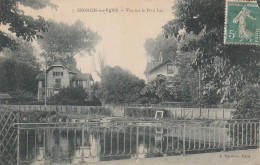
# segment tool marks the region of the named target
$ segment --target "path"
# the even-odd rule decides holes
[[[253,149],[249,150],[232,151],[226,152],[220,152],[210,153],[198,154],[182,156],[172,156],[156,158],[137,159],[119,160],[111,161],[93,162],[89,162],[86,164],[91,165],[260,165],[260,149]],[[85,164],[72,164],[75,165],[87,165]]]

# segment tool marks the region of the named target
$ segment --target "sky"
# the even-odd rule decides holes
[[[57,10],[49,8],[50,7],[44,9],[35,11],[29,8],[24,8],[25,14],[35,16],[40,15],[47,19],[52,19],[58,22],[64,22],[72,25],[76,20],[80,20],[88,27],[97,32],[101,36],[102,40],[96,47],[96,54],[100,54],[105,57],[107,65],[114,66],[118,65],[124,69],[128,70],[135,75],[143,79],[145,79],[144,71],[146,66],[147,60],[146,53],[143,46],[146,39],[155,37],[162,32],[162,26],[173,18],[172,12],[173,0],[94,0],[51,0],[51,2],[59,6]],[[94,79],[96,77],[91,63],[91,59],[87,54],[82,57],[77,56],[77,67],[84,73],[90,73],[94,74]],[[109,9],[116,12],[108,13]],[[98,9],[98,12],[93,12],[94,9]]]

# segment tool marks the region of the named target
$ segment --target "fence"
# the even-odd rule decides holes
[[[208,108],[181,108],[159,107],[135,107],[113,106],[74,106],[52,105],[46,105],[48,106],[40,105],[0,105],[4,107],[25,112],[26,111],[54,111],[60,114],[69,114],[95,116],[109,116],[142,117],[154,117],[155,111],[158,110],[162,110],[169,114],[169,116],[174,118],[191,119],[196,118],[219,119],[232,119],[232,114],[236,109],[230,109]]]
[[[158,121],[154,122],[140,122],[128,121],[118,122],[66,123],[18,123],[14,125],[17,129],[18,133],[17,142],[17,165],[25,163],[36,164],[40,162],[49,163],[74,163],[100,161],[115,159],[139,158],[167,156],[205,152],[212,152],[229,150],[254,148],[259,147],[259,121],[249,120],[244,121],[236,120],[206,121],[208,122],[196,121],[183,121],[177,120],[173,122]]]
[[[17,161],[15,161],[16,155],[16,151],[17,133],[13,126],[14,123],[19,122],[19,115],[18,113],[14,111],[10,111],[7,109],[0,108],[0,164],[13,164]]]
[[[200,108],[165,108],[155,107],[151,108],[143,107],[138,108],[132,107],[124,107],[124,112],[125,116],[132,117],[154,117],[157,110],[159,110],[164,111],[164,112],[168,117],[186,119],[202,118],[207,119],[231,119],[232,117],[232,115],[235,110],[236,109],[220,109]]]
[[[234,107],[234,105],[232,104],[225,104],[209,105],[204,105],[198,106],[200,105],[195,104],[180,102],[161,102],[163,103],[155,104],[121,104],[121,106],[128,107],[152,107],[169,108],[202,108],[219,109],[233,109]]]

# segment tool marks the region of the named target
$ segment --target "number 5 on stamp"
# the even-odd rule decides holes
[[[227,44],[247,44],[260,45],[260,9],[256,1],[250,1],[230,0],[226,0],[226,4],[225,23],[225,28],[224,43]]]

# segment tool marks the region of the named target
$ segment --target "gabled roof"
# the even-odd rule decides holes
[[[51,68],[56,67],[62,67],[68,71],[68,73],[72,73],[74,74],[70,74],[69,78],[72,80],[89,80],[93,81],[93,78],[91,74],[85,73],[81,73],[77,68],[73,67],[69,69],[65,67],[65,66],[60,63],[54,63],[54,64],[50,66],[47,70],[47,73]],[[44,72],[40,73],[36,78],[36,80],[45,80],[45,76]]]
[[[67,70],[69,70],[67,68],[60,63],[55,63],[51,65],[47,70],[48,72],[51,68],[56,67],[62,67]]]
[[[154,62],[147,62],[146,69],[145,70],[145,74],[150,73],[148,72],[160,63],[156,62],[152,61]]]
[[[48,72],[51,68],[56,67],[62,67],[67,70],[68,70],[69,73],[81,73],[76,67],[72,67],[68,68],[63,65],[60,63],[55,63],[51,65],[47,70]]]
[[[169,59],[165,61],[164,62],[157,65],[148,71],[148,73],[151,73],[155,71],[165,65],[171,62],[172,63],[174,62],[170,59]]]
[[[91,74],[85,73],[78,73],[80,74],[75,74],[72,78],[72,80],[89,80],[93,81],[93,78]]]
[[[39,73],[37,77],[36,76],[36,80],[45,80],[45,74],[43,73]]]

